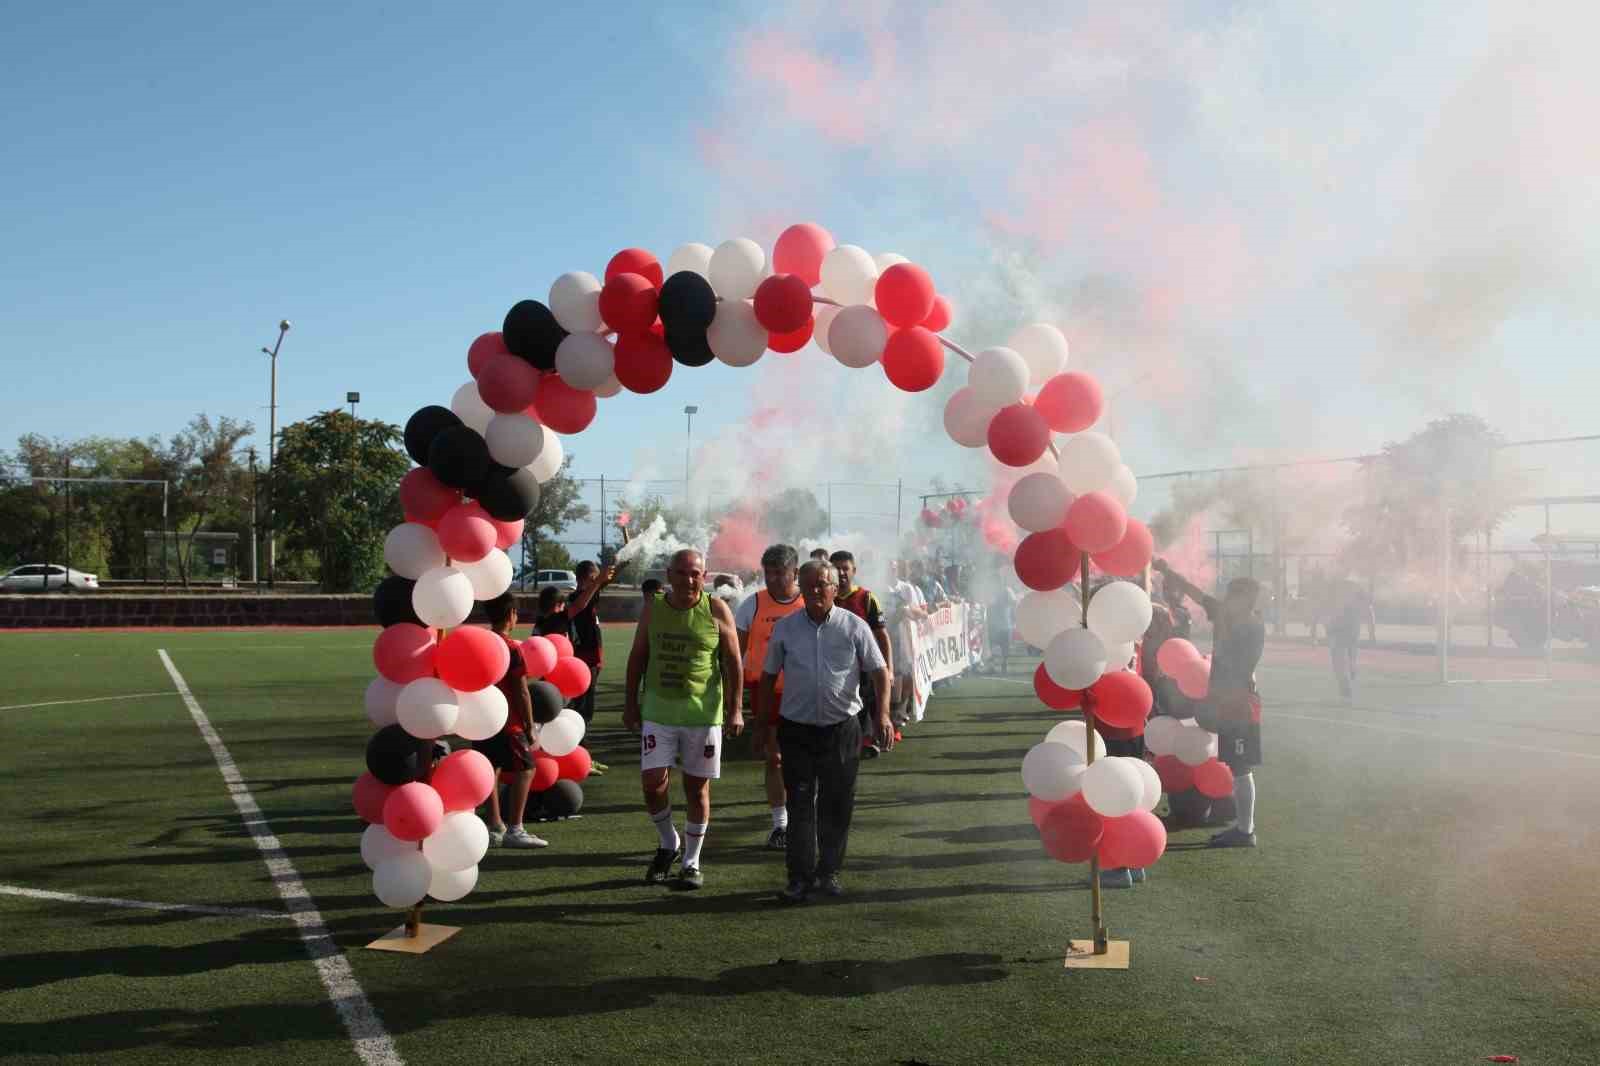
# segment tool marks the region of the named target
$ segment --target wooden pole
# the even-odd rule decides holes
[[[1102,896],[1098,850],[1090,856],[1089,875],[1092,915],[1094,954],[1103,956],[1108,950],[1108,940],[1103,918]],[[1086,765],[1092,765],[1095,759],[1096,735],[1095,717],[1087,690],[1083,698],[1086,750]],[[1082,553],[1080,563],[1080,581],[1081,621],[1084,628],[1088,629],[1088,610],[1090,594],[1089,581],[1090,558],[1088,553]]]

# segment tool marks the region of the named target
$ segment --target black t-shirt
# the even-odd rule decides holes
[[[602,635],[596,608],[598,597],[595,597],[583,610],[571,615],[572,638],[576,652],[597,651],[602,647]]]

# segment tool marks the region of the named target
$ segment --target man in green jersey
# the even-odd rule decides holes
[[[646,874],[647,883],[665,883],[675,860],[682,855],[679,883],[688,889],[702,886],[700,855],[709,821],[711,780],[719,776],[723,733],[736,736],[743,731],[741,660],[733,613],[724,601],[706,594],[704,562],[700,553],[688,548],[673,555],[667,571],[668,590],[645,602],[629,657],[625,685],[624,725],[641,734],[641,780],[646,808],[661,841]],[[672,823],[669,769],[676,765],[682,770],[688,814],[682,838]]]

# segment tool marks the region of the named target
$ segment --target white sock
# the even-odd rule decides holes
[[[686,842],[682,865],[686,867],[698,867],[700,855],[709,823],[686,823],[685,830]]]
[[[1256,793],[1253,772],[1235,776],[1234,795],[1236,806],[1236,825],[1242,832],[1253,833],[1255,824],[1254,816]]]
[[[524,830],[523,824],[519,822],[508,826],[508,832],[520,832]]]
[[[788,817],[787,810],[785,805],[775,806],[770,808],[773,829],[777,830],[781,829],[786,830],[788,823]]]
[[[679,843],[679,836],[672,822],[672,811],[670,806],[650,816],[659,834],[661,848],[676,851]]]

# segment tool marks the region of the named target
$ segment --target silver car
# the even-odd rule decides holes
[[[575,572],[566,570],[538,570],[535,575],[533,584],[535,588],[553,587],[569,591],[576,591],[578,586]]]
[[[70,582],[71,588],[79,590],[99,590],[98,576],[54,564],[29,564],[15,568],[0,578],[0,589],[8,592],[61,590]]]

